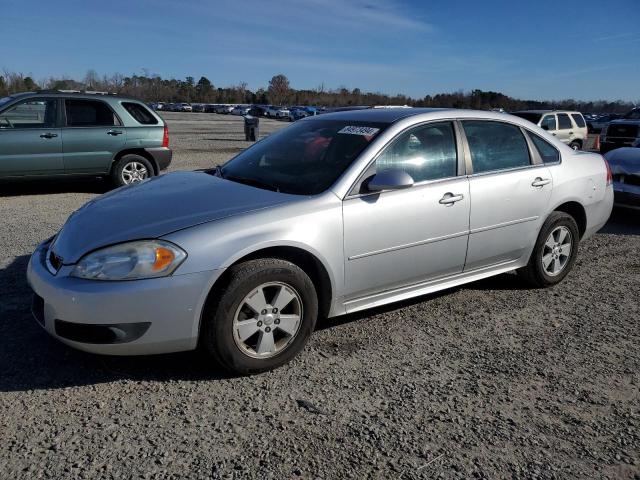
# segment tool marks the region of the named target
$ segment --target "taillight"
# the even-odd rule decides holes
[[[612,171],[609,164],[606,159],[603,158],[606,168],[607,173],[606,178],[606,184],[607,186],[612,185],[613,181],[613,178]]]
[[[169,132],[167,124],[166,126],[165,124],[164,128],[162,144],[162,147],[169,147]]]

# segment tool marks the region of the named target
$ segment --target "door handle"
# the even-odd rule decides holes
[[[123,132],[118,130],[111,130],[107,131],[107,133],[108,135],[115,136],[123,134]]]
[[[449,205],[451,205],[463,199],[465,195],[461,194],[454,194],[450,192],[448,192],[444,194],[444,195],[439,201],[440,204]]]
[[[543,187],[543,186],[548,184],[551,183],[551,179],[544,179],[540,177],[537,177],[532,183],[531,185],[534,187]]]
[[[40,138],[51,139],[59,136],[57,135],[59,134],[51,133],[45,133],[40,135]]]

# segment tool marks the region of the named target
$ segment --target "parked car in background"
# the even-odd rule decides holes
[[[232,105],[225,104],[223,105],[218,105],[215,109],[215,113],[222,114],[230,114],[236,106]]]
[[[296,121],[303,118],[316,115],[317,111],[315,107],[304,106],[302,107],[295,107],[289,108],[289,113],[288,117],[290,121]]]
[[[207,105],[198,103],[199,104],[192,104],[192,111],[194,112],[198,112],[200,113],[205,112],[205,108],[206,106]]]
[[[160,111],[165,109],[165,104],[162,102],[157,102],[150,104],[150,106],[154,111]]]
[[[274,106],[270,105],[272,106],[268,106],[266,112],[266,116],[273,118],[288,118],[289,112],[287,108],[278,106]]]
[[[623,116],[619,114],[602,114],[596,116],[589,119],[586,118],[588,130],[589,133],[600,133],[603,127],[612,121],[618,119]]]
[[[534,110],[512,112],[513,115],[526,119],[546,130],[552,135],[557,137],[561,141],[575,150],[580,150],[585,144],[588,137],[588,130],[585,120],[580,112],[570,111]]]
[[[235,115],[242,116],[248,114],[251,108],[250,106],[246,105],[239,105],[235,107],[234,107],[230,114]]]
[[[372,109],[321,115],[298,122],[259,141],[218,169],[207,172],[174,172],[96,199],[74,213],[54,238],[40,244],[30,259],[27,277],[34,292],[33,315],[50,335],[76,348],[102,354],[126,355],[184,351],[200,347],[224,367],[241,375],[262,372],[285,364],[302,350],[312,334],[317,318],[333,317],[430,293],[514,270],[536,288],[559,284],[575,265],[580,241],[591,236],[606,223],[614,199],[610,171],[600,154],[574,151],[534,124],[514,116],[481,111],[414,109]]]
[[[607,152],[604,156],[611,168],[613,177],[614,199],[616,205],[638,209],[640,209],[640,148],[626,147],[622,147]]]
[[[600,136],[600,151],[603,153],[622,147],[640,147],[640,108],[634,108],[620,119],[611,121],[608,125],[603,126]]]
[[[174,111],[179,112],[192,112],[192,106],[188,103],[178,103],[174,105]]]
[[[0,100],[0,178],[13,177],[41,177],[55,175],[74,175],[109,176],[117,186],[135,183],[157,175],[171,163],[172,153],[169,144],[168,129],[162,118],[142,102],[132,98],[110,95],[67,93],[53,90],[18,94]]]

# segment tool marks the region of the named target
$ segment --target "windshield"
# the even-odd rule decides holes
[[[536,124],[538,123],[542,115],[537,113],[525,112],[514,112],[513,115],[520,117],[524,119],[528,120],[533,123]]]
[[[311,195],[323,192],[333,184],[380,132],[386,128],[387,124],[342,120],[314,120],[297,123],[265,138],[226,163],[219,171],[223,178],[281,192],[303,195]]]
[[[6,104],[14,98],[10,97],[2,97],[4,98],[0,98],[0,107],[1,107]]]

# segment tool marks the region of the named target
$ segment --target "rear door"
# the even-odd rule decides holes
[[[469,120],[462,123],[469,147],[472,174],[469,178],[471,205],[469,242],[465,270],[469,271],[504,264],[519,259],[535,241],[550,199],[552,188],[552,178],[548,167],[541,162],[539,156],[535,156],[527,138],[519,126],[502,122]]]
[[[63,130],[64,138],[63,148],[65,169],[65,173],[107,173],[110,169],[113,158],[124,146],[126,142],[126,131],[120,119],[107,103],[99,99],[67,98],[64,101],[64,110],[65,126]]]
[[[39,97],[24,100],[17,104],[9,107],[0,114],[0,176],[10,176],[60,174],[64,172],[61,131],[59,127],[59,101],[55,98],[43,98]]]
[[[558,122],[558,126],[557,137],[564,143],[568,145],[573,139],[575,134],[573,124],[568,114],[564,113],[558,113],[557,116]]]

